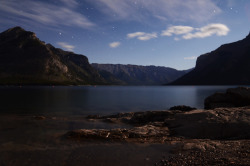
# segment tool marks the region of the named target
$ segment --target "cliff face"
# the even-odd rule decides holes
[[[117,65],[111,64],[92,64],[93,67],[97,69],[100,73],[104,73],[108,76],[101,75],[105,78],[106,78],[111,75],[107,75],[107,73],[109,73],[113,75],[112,80],[115,81],[120,80],[120,83],[130,85],[162,85],[170,82],[175,80],[188,72],[189,71],[180,71],[170,68],[165,67],[147,66],[130,65],[126,65],[116,64]]]
[[[19,27],[15,27],[0,33],[0,84],[67,84],[101,84],[106,82],[104,80],[94,68],[92,68],[88,61],[87,57],[58,49],[49,44],[45,44],[45,43],[39,40],[33,32],[29,32]]]
[[[177,85],[250,85],[250,79],[249,75],[250,71],[250,33],[245,39],[232,43],[223,45],[214,51],[200,56],[197,60],[195,69],[172,83],[172,84]]]

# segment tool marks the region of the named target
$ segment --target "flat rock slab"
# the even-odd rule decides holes
[[[169,131],[167,127],[158,127],[151,125],[147,125],[139,127],[135,127],[131,129],[113,129],[109,130],[105,129],[82,129],[70,131],[65,135],[66,137],[67,138],[81,140],[85,140],[89,141],[94,140],[94,141],[99,140],[116,141],[137,142],[142,142],[140,143],[149,142],[164,142],[169,134]]]
[[[196,110],[189,112],[176,114],[173,119],[166,119],[165,125],[169,127],[172,136],[181,136],[186,138],[201,139],[250,139],[250,107],[242,107],[240,108],[219,108],[212,110]]]

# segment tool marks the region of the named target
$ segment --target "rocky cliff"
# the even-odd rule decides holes
[[[38,39],[35,33],[26,31],[20,27],[15,27],[0,33],[0,84],[43,84],[58,84],[62,85],[77,84],[102,84],[106,82],[100,75],[89,63],[87,57],[69,52],[56,48],[49,44],[46,44]]]
[[[244,39],[233,43],[222,45],[217,49],[209,53],[202,55],[197,59],[196,66],[194,70],[173,82],[172,84],[177,85],[250,85],[250,79],[249,75],[250,71],[249,64],[250,66],[250,34]]]

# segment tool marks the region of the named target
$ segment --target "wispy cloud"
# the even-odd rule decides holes
[[[154,17],[158,18],[159,20],[166,21],[168,20],[166,17],[158,15],[154,15]]]
[[[127,34],[127,38],[131,39],[132,38],[138,38],[136,39],[144,41],[148,40],[159,37],[156,35],[158,34],[154,32],[152,33],[138,32],[133,32],[135,33],[131,33]]]
[[[166,30],[162,31],[162,34],[160,35],[165,36],[172,36],[173,34],[178,35],[185,34],[190,32],[193,31],[194,28],[189,26],[172,26],[170,27]]]
[[[188,33],[182,37],[185,39],[200,38],[203,38],[208,37],[213,35],[222,36],[226,36],[230,30],[229,29],[226,25],[222,24],[210,24],[201,28],[197,29],[197,32],[192,33]]]
[[[230,30],[227,26],[223,24],[218,23],[216,24],[209,24],[200,28],[196,28],[188,26],[172,26],[163,31],[162,32],[161,36],[175,36],[174,39],[177,40],[175,39],[179,40],[180,38],[185,39],[202,38],[209,37],[213,35],[220,36],[226,36]],[[179,34],[180,36],[180,37],[178,36]],[[179,37],[176,37],[177,36]]]
[[[84,28],[90,28],[96,25],[80,13],[76,12],[75,9],[77,7],[77,3],[75,0],[69,1],[71,0],[61,0],[56,2],[59,4],[47,3],[45,2],[28,0],[22,1],[12,0],[14,1],[1,1],[0,9],[6,16],[10,16],[22,19],[26,22],[30,22],[33,21],[34,23],[38,23],[42,24],[46,26],[70,26],[75,27],[73,26]]]
[[[196,60],[198,58],[195,56],[191,56],[193,57],[184,57],[185,60]]]
[[[127,34],[128,39],[129,38],[133,38],[141,36],[145,34],[145,32],[133,32],[135,33],[131,33]]]
[[[207,21],[222,11],[212,0],[190,0],[183,2],[183,0],[159,0],[155,1],[141,0],[132,1],[128,0],[98,0],[92,1],[94,0],[87,0],[91,3],[95,5],[104,13],[111,16],[116,15],[118,19],[136,20],[138,21],[144,19],[148,19],[145,17],[152,17],[152,16],[161,20],[171,19],[172,20],[177,21],[190,22],[188,21],[203,22]],[[146,13],[151,13],[151,15],[145,14]]]
[[[61,42],[56,43],[61,47],[67,50],[68,51],[74,51],[72,50],[76,47],[72,45],[67,44],[69,43]]]
[[[113,42],[108,45],[112,48],[114,48],[118,47],[122,44],[120,42]]]

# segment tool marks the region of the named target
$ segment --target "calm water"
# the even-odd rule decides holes
[[[123,112],[157,110],[165,110],[174,105],[187,105],[199,108],[203,108],[204,99],[215,92],[225,92],[229,86],[144,86],[96,86],[98,87],[90,86],[68,87],[48,87],[0,87],[0,101],[1,104],[0,113],[35,114],[77,115],[96,114],[107,114],[121,112]]]

